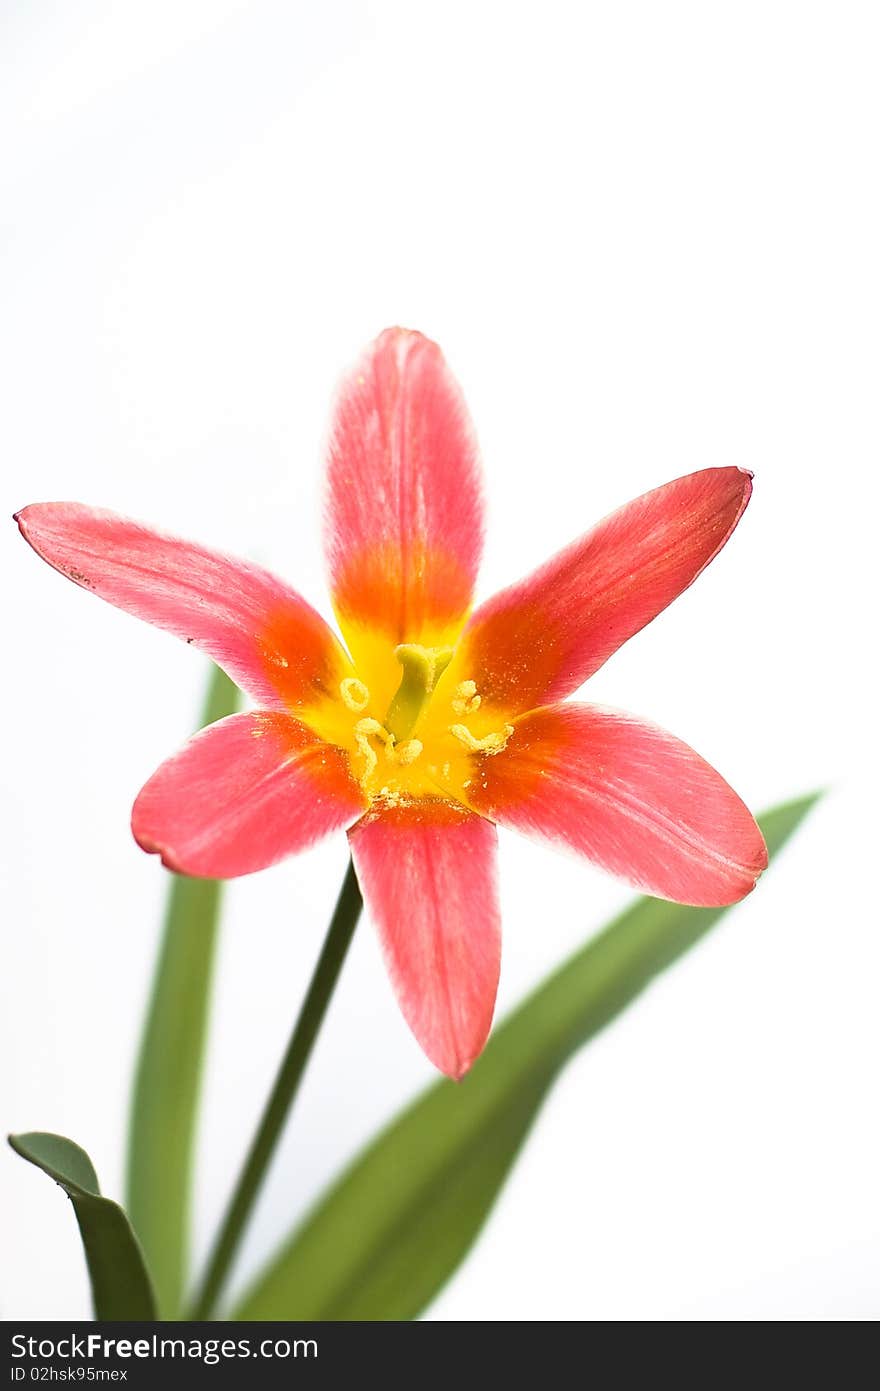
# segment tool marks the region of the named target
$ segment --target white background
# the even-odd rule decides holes
[[[438,338],[467,393],[483,446],[491,513],[482,594],[512,580],[627,498],[695,468],[736,463],[756,471],[754,500],[734,540],[693,590],[602,669],[588,694],[661,721],[712,760],[756,809],[824,784],[831,793],[751,899],[567,1069],[471,1257],[433,1307],[433,1319],[867,1319],[878,1314],[878,1174],[875,682],[878,465],[878,9],[872,4],[393,3],[154,0],[150,4],[7,0],[0,7],[2,282],[0,451],[4,508],[64,497],[107,506],[270,564],[329,614],[316,523],[326,406],[339,372],[379,329],[399,321]],[[196,654],[68,585],[35,558],[8,522],[2,534],[4,620],[2,1128],[68,1132],[90,1151],[107,1193],[121,1194],[126,1094],[165,891],[164,871],[129,839],[132,796],[193,726],[206,672]],[[314,962],[345,857],[344,837],[229,890],[199,1153],[198,1249],[204,1251]],[[401,1022],[368,924],[363,926],[236,1275],[240,1284],[341,1162],[433,1073]],[[630,898],[627,890],[580,863],[505,837],[501,849],[505,940],[501,1012]],[[72,1212],[43,1176],[3,1151],[2,1317],[87,1317],[88,1291]]]

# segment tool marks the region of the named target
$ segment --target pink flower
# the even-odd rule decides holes
[[[499,973],[500,929],[496,881],[496,823],[566,846],[648,893],[694,905],[722,905],[746,896],[768,861],[763,838],[748,810],[720,775],[687,746],[645,720],[598,706],[561,702],[689,585],[725,544],[749,502],[751,475],[734,467],[703,470],[650,492],[611,515],[529,577],[469,612],[482,544],[483,511],[477,449],[464,401],[436,345],[417,333],[394,328],[381,334],[340,388],[329,445],[326,535],[333,603],[348,650],[298,593],[260,568],[76,503],[27,506],[16,519],[36,553],[75,583],[201,648],[237,682],[259,707],[209,726],[157,770],[135,801],[131,825],[138,843],[179,873],[226,878],[257,871],[345,827],[363,895],[378,929],[403,1014],[428,1057],[449,1076],[462,1077],[483,1048],[490,1028]]]

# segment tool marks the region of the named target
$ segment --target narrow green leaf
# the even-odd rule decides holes
[[[129,1127],[126,1206],[151,1270],[162,1319],[179,1317],[187,1278],[189,1247],[189,1210],[196,1117],[206,1035],[222,886],[216,881],[173,876],[162,937],[133,1085]],[[236,711],[239,691],[219,668],[214,668],[201,723],[209,724]]]
[[[694,945],[728,910],[690,908],[643,897],[559,969],[494,1032],[486,1051],[462,1083],[435,1083],[357,1158],[250,1288],[232,1317],[242,1320],[404,1320],[416,1317],[443,1285],[472,1245],[554,1080],[573,1053],[624,1009],[657,975]],[[817,799],[812,795],[777,808],[760,820],[772,856],[777,852]]]
[[[98,1181],[89,1157],[83,1149],[66,1137],[44,1132],[33,1132],[9,1137],[9,1143],[15,1152],[54,1179],[70,1197],[80,1230],[91,1282],[95,1315],[98,1320],[126,1320],[149,1321],[157,1318],[153,1292],[142,1252],[124,1210],[116,1203],[100,1195]]]

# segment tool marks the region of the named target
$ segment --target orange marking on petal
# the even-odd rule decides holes
[[[453,680],[460,670],[474,675],[484,705],[503,710],[528,710],[544,702],[546,692],[557,678],[571,642],[571,628],[535,596],[527,602],[497,609],[490,624],[476,624],[464,634],[454,665]]]
[[[351,554],[340,568],[335,586],[334,604],[343,633],[355,643],[357,628],[366,627],[382,635],[394,646],[404,642],[438,645],[437,635],[458,634],[466,618],[471,598],[472,578],[455,557],[438,549],[415,541],[406,557],[399,546],[389,543]]]
[[[311,708],[327,700],[338,700],[340,682],[351,674],[350,664],[341,646],[322,619],[314,611],[296,612],[287,607],[280,607],[269,613],[266,623],[255,636],[266,678],[289,707]]]

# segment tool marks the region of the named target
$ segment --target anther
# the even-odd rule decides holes
[[[389,737],[387,732],[376,718],[366,717],[357,722],[355,729],[356,736],[380,735],[385,741]]]
[[[420,740],[413,738],[393,747],[387,745],[386,752],[391,760],[401,766],[408,766],[416,761],[423,751],[423,745]]]
[[[419,740],[414,738],[397,743],[392,733],[375,719],[371,717],[366,717],[357,722],[354,730],[355,738],[359,751],[365,759],[365,767],[361,778],[362,784],[368,781],[378,765],[378,755],[370,739],[378,739],[384,746],[385,757],[390,763],[402,767],[409,766],[419,758],[423,751],[423,743]]]
[[[348,677],[341,682],[339,690],[342,701],[349,710],[354,713],[359,713],[367,707],[370,699],[370,693],[366,685],[356,677]]]
[[[503,750],[506,746],[514,732],[514,726],[506,724],[502,731],[490,733],[478,740],[463,723],[451,726],[449,732],[461,742],[469,752],[481,752],[489,754],[494,754]]]
[[[378,757],[370,742],[370,735],[379,736],[386,744],[391,737],[381,724],[373,718],[368,717],[358,721],[354,730],[355,738],[359,751],[365,759],[365,768],[361,779],[362,783],[369,779],[378,764]]]
[[[454,690],[451,703],[454,711],[462,715],[475,713],[479,709],[482,699],[477,692],[476,683],[472,680],[464,680]]]

